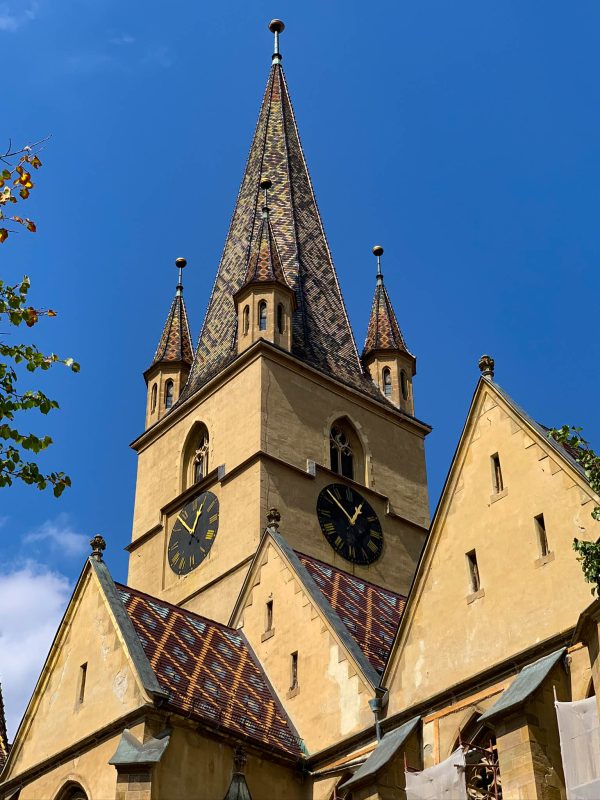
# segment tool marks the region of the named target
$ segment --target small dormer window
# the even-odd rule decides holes
[[[259,328],[260,331],[265,331],[267,328],[267,305],[266,301],[260,301],[258,306]]]
[[[157,383],[154,383],[152,387],[151,394],[151,413],[154,413],[156,409],[157,399]]]
[[[169,409],[172,407],[173,403],[174,388],[174,384],[172,380],[168,380],[165,385],[165,408]]]
[[[391,397],[392,393],[392,382],[391,373],[390,369],[386,367],[383,370],[382,376],[383,380],[383,384],[384,394],[387,397]]]
[[[277,307],[277,329],[280,334],[283,334],[284,330],[284,309],[281,303]]]

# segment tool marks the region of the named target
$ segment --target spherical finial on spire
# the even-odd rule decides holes
[[[266,178],[261,180],[260,184],[260,188],[265,191],[266,190],[267,191],[272,187],[272,183],[268,178],[267,180]]]
[[[381,269],[381,257],[385,249],[380,245],[375,245],[372,249],[373,254],[377,257],[377,286],[382,285],[383,281],[383,275]]]
[[[269,30],[273,33],[281,33],[285,29],[285,25],[283,21],[279,19],[272,19],[268,26]]]
[[[279,49],[279,35],[285,28],[284,23],[278,19],[273,19],[269,24],[269,29],[274,35],[274,46],[272,60],[273,65],[281,65],[281,55]]]
[[[372,249],[373,254],[377,257],[379,257],[384,253],[384,249],[383,247],[379,245],[375,245]]]
[[[478,365],[483,377],[493,380],[494,376],[495,361],[491,356],[484,354],[480,359]]]
[[[175,260],[175,264],[178,269],[182,269],[186,267],[187,263],[186,259],[181,257],[180,257]]]

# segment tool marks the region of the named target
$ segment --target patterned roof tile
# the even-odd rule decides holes
[[[363,353],[363,357],[374,351],[381,350],[399,350],[409,353],[388,294],[382,280],[378,280],[373,300],[370,318]]]
[[[394,637],[406,604],[406,597],[372,583],[360,579],[346,572],[307,555],[297,552],[298,557],[318,586],[321,592],[342,621],[371,664],[378,672],[382,673],[391,649]]]
[[[293,756],[301,756],[300,742],[271,688],[246,639],[240,632],[117,583],[117,589],[151,665],[161,685],[169,694],[168,703],[174,710],[221,727],[250,738],[259,744]]]
[[[248,263],[261,230],[260,183],[263,178],[273,183],[269,195],[270,219],[285,280],[296,295],[296,309],[293,317],[292,354],[321,371],[382,401],[381,394],[363,370],[345,308],[311,184],[282,67],[276,63],[271,69],[244,175],[199,340],[189,380],[181,395],[180,403],[200,388],[237,356],[237,319],[233,297],[245,282]]]
[[[192,340],[182,291],[178,286],[178,290],[173,301],[156,351],[151,366],[163,362],[183,362],[191,366],[194,357]]]
[[[277,282],[289,288],[285,276],[281,260],[273,232],[269,217],[264,215],[261,226],[248,262],[248,266],[245,279],[244,286],[254,283]]]

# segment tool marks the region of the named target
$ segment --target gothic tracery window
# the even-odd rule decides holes
[[[350,479],[354,478],[353,449],[347,434],[339,424],[334,424],[331,429],[330,436],[330,466],[332,471]]]
[[[193,462],[193,481],[196,483],[204,479],[208,473],[209,440],[208,435],[208,431],[204,428],[199,437],[197,443],[197,448],[194,455]]]

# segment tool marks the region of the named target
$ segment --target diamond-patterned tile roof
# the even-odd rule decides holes
[[[367,334],[363,351],[363,357],[376,350],[399,350],[409,353],[388,294],[382,280],[378,280],[373,300]]]
[[[301,755],[300,742],[246,639],[240,632],[117,583],[117,588],[147,657],[161,685],[168,693],[168,703],[174,710],[251,738],[254,742],[293,756]]]
[[[293,318],[292,354],[323,372],[361,390],[382,402],[381,394],[363,370],[344,305],[307,168],[282,67],[276,63],[271,69],[244,175],[199,340],[189,380],[181,395],[181,401],[193,393],[237,356],[237,319],[233,298],[245,281],[248,262],[258,237],[261,225],[260,181],[264,179],[273,182],[269,195],[270,220],[286,282],[295,293],[297,303]]]
[[[267,215],[262,220],[260,229],[255,241],[248,264],[244,285],[253,283],[276,282],[288,286],[283,269],[281,260],[268,215]]]
[[[191,366],[194,354],[189,325],[182,292],[179,288],[173,301],[156,351],[151,366],[161,362],[184,362]]]
[[[344,624],[371,664],[378,672],[382,673],[391,649],[394,637],[406,604],[406,597],[372,583],[360,579],[346,572],[307,555],[297,552],[298,557],[320,589],[326,599]]]

